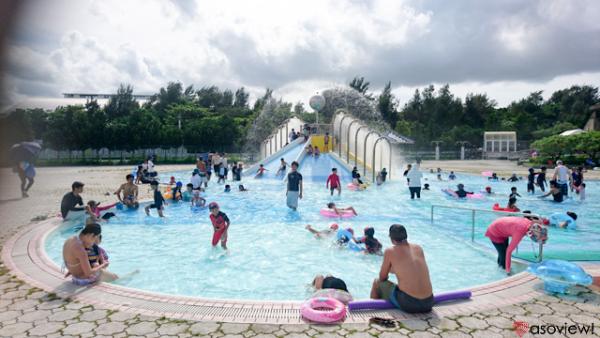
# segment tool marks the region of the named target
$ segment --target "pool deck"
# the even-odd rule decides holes
[[[253,302],[219,301],[187,297],[174,297],[106,284],[89,287],[76,287],[63,278],[57,266],[45,255],[40,244],[44,237],[58,222],[56,218],[31,222],[32,217],[53,215],[68,182],[76,178],[86,182],[85,198],[103,200],[104,193],[115,189],[126,171],[124,167],[88,167],[83,168],[42,168],[38,172],[39,181],[33,186],[31,199],[19,199],[14,175],[7,177],[7,170],[0,171],[3,189],[0,193],[0,242],[3,246],[0,268],[0,337],[106,337],[188,337],[192,336],[229,337],[396,337],[400,336],[421,337],[516,337],[513,327],[514,321],[525,321],[531,325],[550,324],[561,325],[565,324],[596,325],[596,332],[590,336],[600,336],[600,289],[594,286],[590,288],[577,287],[571,295],[557,297],[544,294],[541,290],[541,283],[525,272],[499,282],[474,288],[474,298],[470,301],[438,306],[431,314],[415,316],[393,311],[351,313],[344,323],[336,325],[313,325],[305,323],[300,319],[297,302]],[[369,317],[376,316],[400,319],[401,325],[392,329],[366,323]],[[600,276],[600,265],[583,264],[587,271],[595,276]],[[61,179],[52,180],[55,175]]]

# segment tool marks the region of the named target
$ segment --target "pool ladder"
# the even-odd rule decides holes
[[[471,241],[475,243],[475,234],[476,212],[482,212],[500,214],[504,216],[534,216],[540,218],[542,217],[536,214],[530,213],[513,212],[499,211],[477,208],[472,208],[456,206],[445,205],[431,204],[431,224],[434,225],[434,218],[435,208],[458,209],[471,211]],[[543,243],[540,242],[538,252],[537,259],[539,263],[542,260],[543,254]],[[517,251],[518,253],[518,246]]]

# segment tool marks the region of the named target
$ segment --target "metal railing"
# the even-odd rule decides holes
[[[483,212],[496,214],[500,214],[504,216],[528,216],[541,218],[541,216],[537,214],[529,213],[516,212],[498,211],[486,209],[462,207],[458,206],[444,205],[431,204],[431,224],[434,225],[434,212],[435,208],[443,208],[457,210],[466,210],[471,211],[471,241],[474,242],[475,240],[475,235],[476,213],[479,212]],[[538,262],[542,260],[543,249],[543,245],[540,241],[539,245]]]

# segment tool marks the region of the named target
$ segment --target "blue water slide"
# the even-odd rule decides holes
[[[335,167],[339,176],[343,186],[352,181],[351,173],[344,164],[329,154],[325,153],[317,157],[305,156],[300,164],[299,172],[301,173],[305,181],[321,182],[325,183],[328,177],[331,173],[331,169]]]
[[[287,171],[289,171],[292,161],[294,161],[304,149],[305,143],[296,141],[286,146],[281,150],[274,154],[268,157],[262,161],[257,163],[245,171],[244,174],[246,176],[254,176],[258,169],[258,164],[263,164],[267,170],[263,177],[266,178],[276,178],[276,174],[280,166],[280,159],[283,158],[288,164]],[[285,175],[279,177],[283,178]]]

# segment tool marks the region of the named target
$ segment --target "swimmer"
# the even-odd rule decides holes
[[[522,196],[517,192],[517,188],[515,187],[511,187],[511,192],[509,196],[509,198],[513,198],[520,197]]]
[[[331,235],[337,231],[339,227],[337,223],[332,223],[329,228],[330,229],[320,230],[316,230],[309,224],[305,226],[305,230],[306,229],[310,232],[315,235],[316,238],[320,238],[324,236],[328,236]]]
[[[145,212],[148,217],[150,215],[149,211],[153,208],[156,208],[158,213],[161,218],[165,216],[163,215],[164,205],[167,205],[167,203],[163,196],[158,187],[158,181],[152,181],[150,184],[152,189],[154,192],[154,203],[151,204],[145,207]]]
[[[112,217],[117,216],[112,212],[107,212],[101,215],[101,211],[107,210],[114,207],[118,203],[114,203],[106,206],[101,207],[99,202],[95,202],[94,200],[89,200],[86,207],[86,211],[89,216],[86,221],[86,225],[97,223],[101,221],[108,221]]]
[[[229,185],[225,185],[224,192],[226,193],[231,192],[231,186]]]
[[[238,187],[238,188],[240,192],[245,192],[249,190],[247,189],[246,189],[241,183]]]
[[[347,236],[342,236],[338,239],[336,243],[341,246],[351,241],[355,241],[354,234],[354,230],[351,228],[346,228],[345,230],[349,233],[350,233],[352,237],[351,238],[345,237]]]
[[[517,173],[512,173],[511,177],[506,180],[509,182],[515,182],[519,181],[519,179],[516,174]]]
[[[460,198],[466,198],[468,194],[469,195],[474,193],[472,192],[468,192],[464,190],[464,184],[461,183],[457,185],[458,190],[454,192],[456,193],[456,195]]]
[[[441,175],[442,174],[437,174],[437,180],[440,181],[444,181]]]
[[[550,226],[555,226],[560,228],[564,228],[575,229],[576,227],[576,221],[578,217],[576,213],[567,210],[566,214],[559,213],[555,213],[549,216],[549,222],[548,222]]]
[[[355,243],[364,243],[366,248],[365,253],[370,254],[382,255],[382,245],[374,236],[375,230],[371,227],[366,227],[364,230],[364,237],[357,239]]]
[[[495,194],[492,192],[492,188],[490,186],[486,186],[484,190],[486,194],[490,195]]]
[[[424,190],[430,190],[430,185],[427,183],[425,183],[423,189]]]
[[[191,202],[193,197],[193,185],[192,183],[188,183],[186,186],[186,192],[185,190],[182,194],[182,200],[185,202]]]
[[[351,211],[356,217],[357,213],[352,206],[341,208],[336,207],[335,203],[331,202],[327,204],[328,209],[335,212],[337,215],[341,215],[344,214],[345,211]]]
[[[171,176],[168,185],[175,185],[176,183],[175,177],[173,176]]]
[[[262,164],[260,164],[256,174],[255,177],[255,178],[259,178],[262,177],[265,171],[268,171],[268,169],[264,168],[264,165]]]
[[[200,195],[201,189],[195,189],[194,191],[193,189],[191,204],[192,207],[204,207],[206,203],[206,200],[202,197]]]
[[[455,180],[456,178],[456,174],[455,176],[454,171],[450,171],[449,177],[448,175],[449,180]]]
[[[280,161],[280,166],[277,172],[276,171],[276,176],[283,175],[285,174],[286,170],[288,164],[287,163],[284,159],[285,158],[281,158]]]
[[[317,145],[316,147],[315,145],[313,155],[314,157],[318,157],[320,155],[320,151]]]
[[[489,179],[487,180],[492,181],[498,181],[498,177],[496,173],[492,173],[492,176],[487,178]]]
[[[327,179],[326,184],[326,188],[330,190],[331,195],[333,195],[334,191],[337,190],[338,192],[338,197],[341,193],[341,185],[339,177],[337,174],[337,168],[332,168],[332,172]]]
[[[564,195],[562,190],[559,186],[556,181],[552,180],[549,185],[550,189],[549,192],[541,196],[538,197],[543,198],[550,196],[551,194],[554,202],[560,203],[564,201]]]

